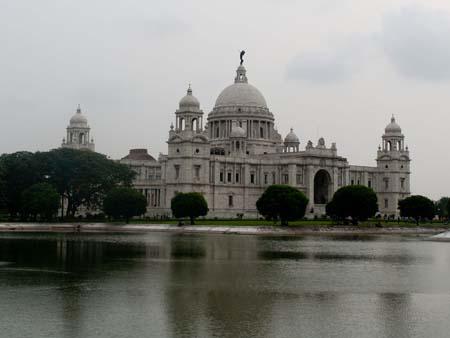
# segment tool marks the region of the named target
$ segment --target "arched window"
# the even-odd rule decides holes
[[[198,130],[198,120],[199,119],[195,118],[193,120],[192,118],[191,126],[191,130],[196,130],[194,131]]]
[[[183,118],[179,118],[179,126],[180,130],[184,130],[185,128],[185,119]]]
[[[264,138],[264,128],[262,127],[260,127],[260,138]]]
[[[391,141],[387,141],[386,146],[388,151],[391,151],[392,149],[392,145]]]
[[[236,143],[236,150],[239,150],[240,148],[240,143],[238,140]]]

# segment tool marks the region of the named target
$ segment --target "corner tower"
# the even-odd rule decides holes
[[[79,105],[76,112],[72,117],[67,128],[67,136],[63,139],[61,147],[65,148],[69,148],[82,150],[83,149],[88,150],[95,151],[95,147],[94,142],[92,138],[90,138],[90,128],[87,119],[82,113]]]
[[[203,112],[200,108],[200,103],[194,95],[190,86],[188,87],[187,93],[179,102],[179,108],[175,111],[176,121],[175,127],[171,125],[169,133],[168,145],[167,168],[166,181],[168,185],[169,192],[168,196],[174,196],[170,190],[186,192],[193,191],[203,191],[207,188],[201,186],[209,184],[209,162],[210,150],[207,132],[203,128]]]
[[[385,127],[385,132],[382,137],[382,146],[379,147],[377,154],[377,164],[378,172],[377,189],[379,209],[383,215],[394,216],[398,216],[398,201],[410,195],[410,163],[409,150],[404,141],[404,136],[400,127],[396,122],[395,117],[392,115],[391,122]]]

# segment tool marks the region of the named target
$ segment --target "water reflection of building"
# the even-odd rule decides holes
[[[277,295],[254,288],[259,282],[265,269],[263,264],[258,264],[258,237],[219,236],[215,239],[205,236],[190,238],[176,237],[170,242],[173,261],[170,265],[169,276],[165,294],[170,327],[173,336],[191,336],[204,337],[208,336],[233,337],[270,337],[269,331],[270,326],[271,308]]]

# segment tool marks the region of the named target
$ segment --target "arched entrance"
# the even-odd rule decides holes
[[[321,168],[316,174],[314,178],[314,204],[324,204],[328,203],[330,199],[331,187],[331,177],[329,173],[325,170]]]

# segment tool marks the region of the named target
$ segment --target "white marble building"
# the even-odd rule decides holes
[[[383,215],[398,215],[397,202],[410,194],[410,158],[401,129],[393,117],[387,126],[377,153],[377,166],[351,166],[345,157],[339,156],[335,142],[328,147],[322,137],[314,144],[309,140],[301,151],[300,142],[292,128],[283,140],[275,127],[275,119],[260,91],[248,82],[245,68],[241,64],[237,69],[234,82],[223,90],[218,97],[212,110],[205,119],[198,100],[193,96],[191,87],[179,103],[179,107],[175,112],[175,125],[171,125],[168,137],[168,153],[156,159],[149,155],[146,149],[133,149],[120,162],[130,166],[137,174],[134,184],[148,199],[147,215],[152,216],[170,215],[170,201],[177,192],[200,192],[205,196],[210,210],[208,216],[234,218],[241,214],[245,217],[257,217],[256,200],[270,184],[288,184],[304,192],[310,201],[307,211],[308,217],[325,215],[325,206],[336,190],[345,185],[360,184],[373,188],[377,194],[380,211]],[[89,127],[79,108],[67,128],[67,140],[63,140],[63,147],[94,150],[93,141],[89,142]]]
[[[175,114],[175,125],[171,125],[168,138],[168,154],[159,156],[157,160],[150,156],[145,149],[133,149],[121,162],[130,166],[138,173],[135,184],[148,198],[148,215],[170,215],[170,200],[178,192],[200,191],[207,200],[210,211],[208,217],[235,217],[239,214],[249,217],[257,217],[256,200],[270,184],[289,184],[304,192],[310,201],[307,212],[308,216],[325,214],[325,206],[337,189],[345,185],[360,184],[373,188],[377,194],[380,212],[385,215],[398,215],[397,202],[410,194],[410,158],[401,129],[393,117],[385,129],[381,146],[377,151],[377,166],[352,166],[345,158],[338,155],[336,144],[327,145],[322,137],[315,145],[309,140],[304,150],[300,150],[300,141],[292,129],[283,140],[275,127],[275,119],[260,91],[248,82],[245,68],[241,65],[237,69],[234,82],[220,93],[212,110],[205,119],[198,100],[193,95],[191,87],[181,100]]]

